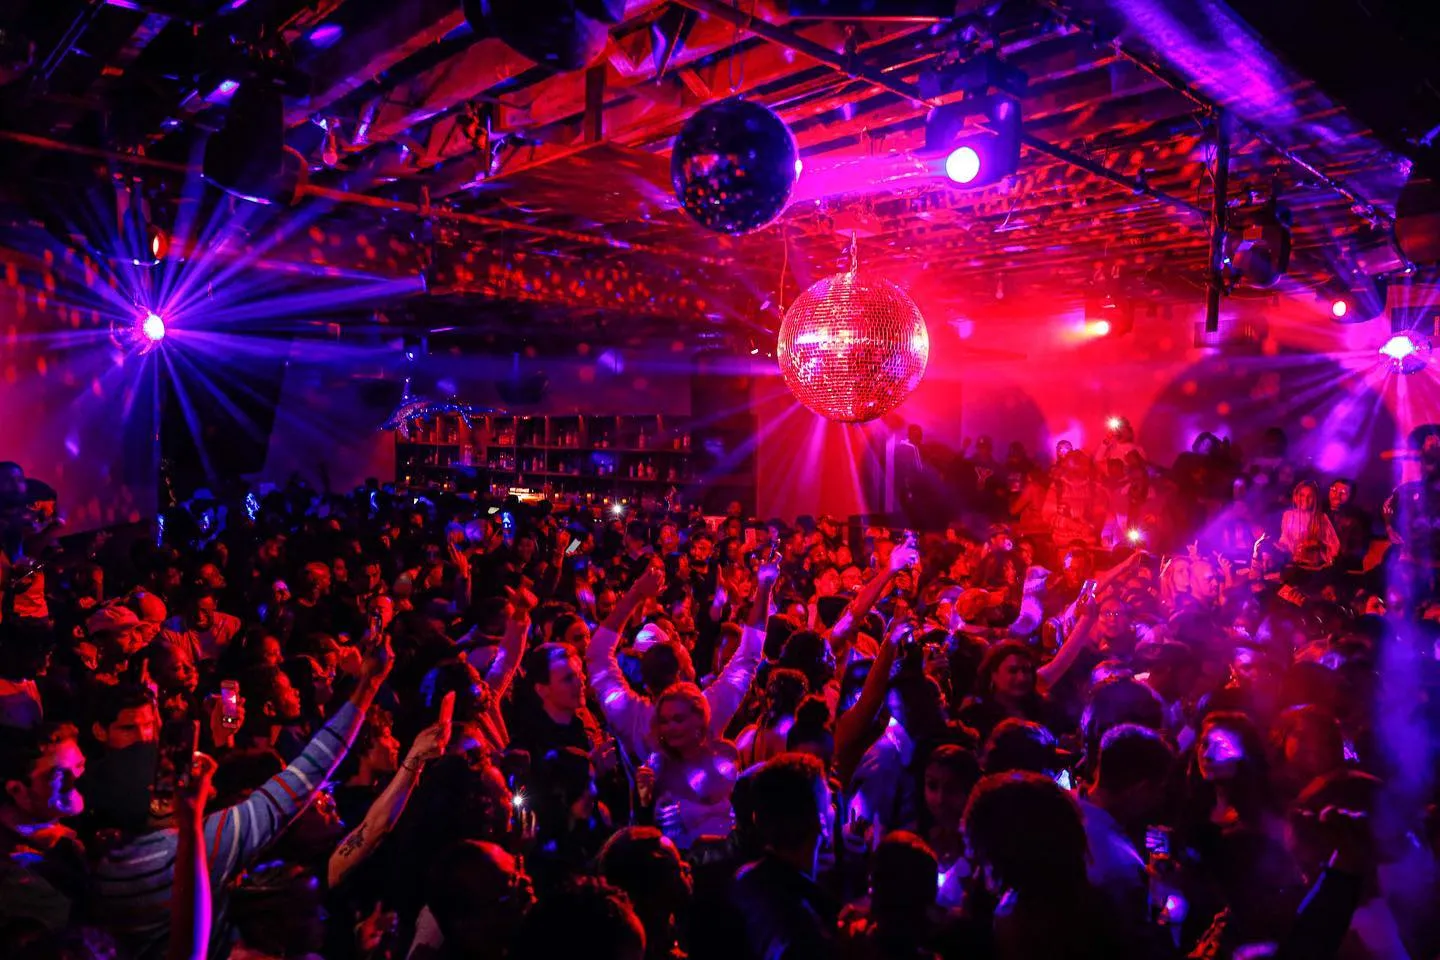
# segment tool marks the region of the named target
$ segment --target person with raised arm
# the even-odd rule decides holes
[[[649,598],[658,596],[664,584],[663,572],[652,566],[642,573],[605,622],[599,626],[585,654],[592,687],[611,728],[633,756],[643,758],[655,753],[659,746],[654,731],[655,698],[677,682],[695,682],[695,670],[684,645],[656,642],[642,654],[642,671],[647,689],[644,694],[633,691],[623,675],[615,652],[620,638],[634,610]],[[702,691],[710,710],[709,735],[720,737],[743,702],[763,655],[765,617],[769,607],[769,593],[778,575],[778,565],[769,562],[760,568],[756,595],[739,647],[716,678]]]
[[[212,889],[222,890],[306,807],[343,758],[394,663],[394,654],[387,635],[373,638],[354,693],[309,742],[292,764],[234,806],[219,810],[204,819],[204,836]],[[120,842],[102,855],[94,867],[90,914],[99,922],[109,926],[137,958],[158,957],[165,954],[170,926],[169,910],[178,839],[171,817],[156,818],[152,809],[139,822],[115,824],[122,830]],[[214,911],[217,929],[223,924],[223,902],[218,902]]]
[[[213,777],[219,766],[213,758],[198,752],[194,755],[194,768],[188,785],[177,789],[175,814],[177,837],[169,942],[165,960],[206,960],[212,925],[212,900],[204,837],[204,808],[214,798]]]
[[[918,550],[912,536],[892,550],[883,571],[860,588],[855,598],[842,613],[830,633],[829,640],[837,662],[836,673],[840,677],[848,664],[852,649],[865,658],[873,658],[879,650],[874,641],[862,647],[857,645],[859,628],[874,607],[900,573],[919,563]]]
[[[454,693],[446,695],[442,702],[438,721],[417,735],[409,752],[389,784],[372,805],[359,825],[345,837],[328,861],[328,886],[332,889],[337,887],[377,849],[384,838],[391,832],[401,816],[426,763],[443,755],[449,740],[454,706]]]

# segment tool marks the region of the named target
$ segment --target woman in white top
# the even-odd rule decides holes
[[[656,825],[681,849],[687,849],[702,836],[728,836],[734,824],[731,797],[739,772],[739,755],[733,743],[710,735],[710,706],[699,687],[691,683],[679,683],[667,689],[657,698],[654,719],[654,736],[660,747],[637,773],[637,786],[642,806],[653,801]]]
[[[1295,507],[1285,511],[1282,518],[1280,547],[1289,553],[1298,566],[1315,569],[1330,565],[1336,559],[1340,548],[1339,539],[1327,515],[1320,509],[1318,486],[1310,481],[1303,481],[1294,488],[1292,499]]]

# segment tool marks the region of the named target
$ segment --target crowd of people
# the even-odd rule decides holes
[[[1440,827],[1436,815],[1437,682],[1440,428],[1411,438],[1424,475],[1366,514],[1351,484],[1289,461],[1278,430],[1253,459],[1208,434],[1167,470],[1155,467],[1120,420],[1093,453],[1062,447],[1043,465],[1015,446],[998,462],[987,439],[933,483],[920,456],[899,483],[904,516],[892,527],[807,517],[788,522],[667,505],[657,510],[520,502],[372,484],[342,494],[299,483],[220,504],[201,494],[138,530],[66,544],[53,489],[0,462],[0,954],[7,958],[543,958],[827,960],[1265,957],[1360,960],[1440,958]]]

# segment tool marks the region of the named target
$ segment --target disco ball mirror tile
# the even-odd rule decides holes
[[[791,392],[803,405],[825,418],[839,422],[863,422],[875,419],[898,407],[922,381],[928,361],[929,334],[920,310],[906,293],[889,280],[848,271],[818,281],[797,298],[787,310],[780,329],[777,356],[782,374]]]

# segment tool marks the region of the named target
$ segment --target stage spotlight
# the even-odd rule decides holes
[[[1123,336],[1133,330],[1134,322],[1134,304],[1129,298],[1104,290],[1092,290],[1085,298],[1085,332],[1093,337]]]
[[[948,157],[945,164],[947,176],[954,182],[960,184],[967,184],[975,180],[980,171],[981,162],[978,154],[973,147],[967,145],[956,148]]]
[[[1372,320],[1383,312],[1386,301],[1386,286],[1383,282],[1357,274],[1348,285],[1341,278],[1322,287],[1316,294],[1323,308],[1333,322],[1344,324],[1358,324]]]
[[[157,343],[165,338],[167,331],[165,322],[157,313],[149,312],[140,323],[140,332],[145,339],[151,343]]]
[[[1390,365],[1395,372],[1403,374],[1412,374],[1422,369],[1427,365],[1431,351],[1431,343],[1427,337],[1412,331],[1394,333],[1379,349],[1379,353]]]
[[[926,121],[925,155],[943,159],[944,174],[957,185],[975,187],[993,184],[1018,170],[1020,152],[1021,110],[1019,100],[1003,92],[966,99],[934,109]]]
[[[622,503],[616,502],[611,508],[612,515],[619,517],[624,515],[626,511],[625,507]]]
[[[170,249],[170,238],[166,232],[152,223],[147,230],[147,248],[155,264],[164,260]]]
[[[1126,533],[1126,540],[1133,546],[1137,546],[1141,544],[1145,541],[1145,536],[1143,531],[1137,528],[1130,528]]]

